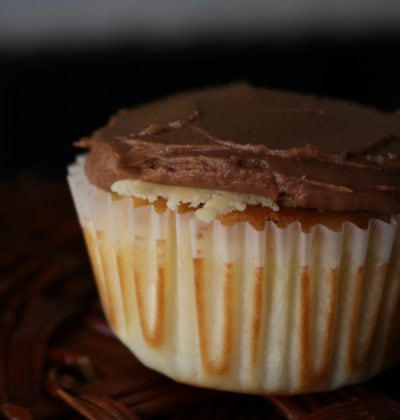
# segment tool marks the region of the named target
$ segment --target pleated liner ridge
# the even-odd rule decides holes
[[[111,193],[100,190],[88,182],[83,170],[84,160],[81,156],[69,169],[69,182],[83,231],[104,311],[109,322],[116,334],[144,364],[182,382],[242,392],[288,394],[332,389],[367,379],[398,359],[400,314],[399,307],[400,277],[400,233],[398,215],[389,224],[373,219],[368,229],[361,229],[346,222],[338,233],[317,224],[309,233],[303,232],[298,222],[280,229],[270,221],[261,232],[244,222],[226,228],[217,220],[207,224],[199,221],[193,213],[157,212],[152,205],[134,208],[130,198],[114,199]]]

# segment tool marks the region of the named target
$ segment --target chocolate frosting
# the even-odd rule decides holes
[[[115,181],[123,179],[138,179],[157,183],[224,190],[262,195],[284,205],[340,211],[365,211],[387,213],[400,212],[400,114],[383,112],[369,107],[342,101],[252,87],[243,82],[232,85],[183,93],[129,110],[122,110],[104,127],[95,132],[91,137],[81,139],[76,145],[90,149],[86,169],[89,180],[100,187],[108,190]]]

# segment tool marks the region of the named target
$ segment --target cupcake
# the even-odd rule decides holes
[[[184,383],[246,393],[292,394],[328,390],[365,380],[399,360],[400,227],[400,116],[342,101],[258,88],[241,83],[183,93],[116,114],[107,125],[76,145],[90,150],[69,167],[68,180],[82,227],[105,315],[116,336],[146,365]]]

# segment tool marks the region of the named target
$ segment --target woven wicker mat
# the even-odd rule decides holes
[[[0,182],[0,388],[0,417],[11,419],[74,419],[78,418],[101,419],[134,419],[143,418],[188,419],[352,419],[360,418],[391,419],[400,418],[400,400],[399,367],[395,367],[369,382],[333,392],[292,397],[252,396],[196,388],[177,383],[143,366],[112,334],[104,320],[98,300],[85,249],[66,183],[26,173],[15,179]]]

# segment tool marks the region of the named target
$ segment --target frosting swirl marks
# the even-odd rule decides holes
[[[132,109],[119,111],[107,124],[92,135],[77,142],[77,146],[90,149],[86,169],[89,179],[100,188],[109,189],[114,182],[123,179],[136,179],[164,184],[255,194],[274,200],[280,205],[341,211],[365,211],[387,213],[400,212],[400,113],[386,113],[373,108],[343,101],[253,87],[242,82],[231,85],[183,93]]]

